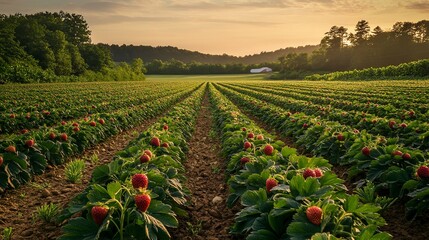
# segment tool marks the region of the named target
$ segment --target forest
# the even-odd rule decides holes
[[[101,44],[91,44],[90,31],[87,23],[81,15],[62,12],[54,13],[42,12],[37,14],[27,15],[16,14],[8,16],[0,14],[0,83],[13,82],[25,83],[32,82],[106,81],[111,80],[137,80],[144,79],[144,66],[142,59],[134,59],[129,63],[114,63],[111,56],[110,50]]]

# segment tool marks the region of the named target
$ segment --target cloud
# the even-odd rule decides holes
[[[408,3],[404,5],[405,7],[406,8],[412,10],[417,10],[422,12],[426,12],[429,11],[429,2],[427,1],[415,1]]]

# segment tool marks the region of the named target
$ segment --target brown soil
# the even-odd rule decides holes
[[[233,223],[234,217],[234,211],[226,207],[226,200],[228,196],[228,191],[225,172],[226,166],[225,160],[219,156],[220,148],[220,144],[219,140],[210,136],[212,121],[212,116],[209,107],[208,97],[206,93],[203,103],[202,108],[198,116],[195,133],[189,143],[190,149],[187,155],[188,159],[185,164],[187,181],[186,185],[190,190],[192,194],[190,204],[187,208],[189,216],[179,220],[179,228],[172,232],[173,239],[197,240],[202,239],[214,240],[217,239],[232,239],[232,237],[228,232]]]
[[[54,224],[47,224],[37,219],[36,208],[44,204],[54,203],[62,207],[66,206],[72,198],[85,189],[91,177],[93,169],[97,166],[110,162],[117,151],[124,149],[130,141],[137,137],[136,132],[140,133],[156,121],[160,117],[148,120],[139,126],[130,129],[108,139],[102,143],[95,146],[85,151],[81,158],[86,159],[95,154],[98,155],[99,161],[95,163],[87,160],[84,176],[80,184],[74,184],[67,182],[64,172],[65,165],[55,166],[49,166],[47,170],[44,174],[34,177],[33,181],[23,186],[16,190],[7,191],[0,199],[0,231],[7,227],[13,227],[13,235],[12,239],[54,239],[61,235],[61,226]]]
[[[429,239],[429,231],[428,233],[429,225],[428,219],[418,218],[412,222],[406,219],[405,214],[405,208],[404,203],[399,202],[391,206],[381,214],[388,224],[380,229],[383,231],[385,231],[391,234],[395,240],[403,240],[410,239],[421,240],[425,240]]]

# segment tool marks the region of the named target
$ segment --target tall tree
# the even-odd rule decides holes
[[[350,34],[350,35],[349,39],[353,46],[360,46],[367,42],[368,39],[370,35],[370,28],[369,23],[365,20],[360,20],[356,25],[355,30],[355,34]]]

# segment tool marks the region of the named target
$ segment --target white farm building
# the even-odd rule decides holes
[[[250,73],[265,73],[272,72],[272,69],[268,67],[261,67],[263,68],[252,69],[251,68]]]

